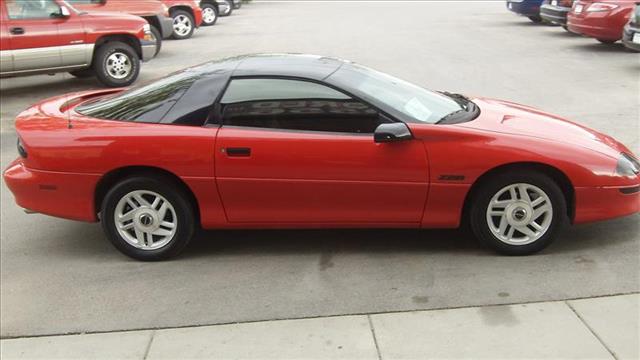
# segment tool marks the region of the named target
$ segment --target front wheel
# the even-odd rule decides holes
[[[177,10],[172,13],[173,23],[173,31],[172,38],[179,40],[186,39],[190,38],[193,34],[195,29],[195,22],[193,16],[189,12],[182,10]]]
[[[164,260],[178,255],[190,241],[195,231],[194,211],[185,193],[175,186],[171,180],[153,176],[137,176],[123,180],[112,188],[106,195],[101,208],[101,221],[105,233],[114,246],[124,254],[136,259],[146,261]]]
[[[219,12],[220,16],[228,16],[232,14],[233,10],[233,4],[231,0],[222,0],[218,2],[219,6]]]
[[[153,37],[153,41],[154,41],[156,45],[156,49],[153,57],[157,56],[161,49],[162,45],[162,35],[159,29],[158,30],[155,26],[151,26],[151,32]]]
[[[542,23],[543,19],[539,16],[528,16],[529,20],[535,23]]]
[[[122,87],[131,85],[137,79],[140,69],[140,60],[137,54],[130,45],[117,41],[109,41],[100,46],[96,52],[93,64],[93,70],[100,82],[109,87]]]
[[[550,178],[542,174],[534,172],[520,172],[518,173],[507,173],[496,176],[482,184],[473,201],[470,213],[470,222],[474,233],[481,242],[500,253],[508,255],[527,255],[535,253],[545,248],[553,241],[556,234],[566,219],[566,204],[564,196],[558,185]]]
[[[202,11],[202,25],[205,26],[212,26],[217,22],[218,16],[218,10],[214,5],[207,3],[201,5]]]

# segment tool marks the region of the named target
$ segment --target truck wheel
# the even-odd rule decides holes
[[[193,16],[189,12],[182,10],[176,10],[172,12],[173,24],[173,31],[172,38],[178,40],[187,39],[191,37],[195,29],[194,23],[195,23]]]
[[[95,76],[93,69],[89,68],[90,69],[85,69],[69,72],[72,76],[82,79],[91,77]]]
[[[232,14],[233,10],[233,4],[231,0],[222,0],[219,4],[219,15],[222,16],[228,16]]]
[[[169,179],[151,174],[134,176],[124,180],[115,185],[106,195],[102,203],[101,212],[101,221],[104,232],[113,245],[124,254],[138,260],[147,261],[154,261],[167,259],[178,255],[187,245],[193,237],[195,230],[195,219],[193,207],[186,194]]]
[[[240,9],[242,5],[242,0],[233,0],[233,8],[236,9]]]
[[[214,25],[217,21],[218,17],[218,9],[213,5],[209,3],[205,3],[201,5],[202,11],[202,16],[203,20],[202,25],[205,26],[210,26]]]
[[[470,214],[470,222],[472,230],[479,240],[499,253],[509,255],[529,255],[544,249],[554,240],[556,234],[565,221],[567,212],[565,198],[560,188],[552,179],[541,173],[530,171],[519,171],[500,174],[493,177],[484,183],[473,198]]]
[[[153,57],[157,56],[161,49],[162,45],[162,35],[160,31],[154,26],[150,26],[153,37],[156,44],[156,50]]]
[[[116,87],[129,86],[137,79],[140,72],[140,59],[134,50],[128,45],[119,41],[110,41],[101,45],[96,52],[95,58],[93,61],[93,69],[99,81],[105,85],[111,87]]]

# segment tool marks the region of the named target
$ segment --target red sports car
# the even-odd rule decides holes
[[[634,1],[628,0],[576,0],[573,6],[567,17],[568,29],[569,31],[594,38],[603,43],[608,44],[614,43],[622,39],[623,35],[623,29],[632,14],[634,6]]]
[[[548,245],[564,222],[583,223],[634,214],[640,210],[640,163],[627,147],[608,136],[551,114],[510,102],[431,91],[348,61],[307,55],[253,55],[227,59],[191,68],[144,86],[123,90],[106,90],[75,93],[43,101],[20,114],[16,121],[19,156],[3,174],[19,205],[31,211],[82,221],[101,221],[108,238],[120,251],[139,260],[157,260],[177,255],[189,242],[196,228],[455,228],[468,223],[479,239],[501,253],[518,255],[534,253]]]

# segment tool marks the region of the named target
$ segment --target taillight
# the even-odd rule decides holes
[[[17,143],[17,148],[19,155],[23,158],[27,158],[28,155],[26,150],[23,145],[22,141],[18,136]]]
[[[605,3],[599,3],[597,2],[592,4],[585,10],[588,12],[595,12],[610,11],[618,7],[619,6],[615,4]]]

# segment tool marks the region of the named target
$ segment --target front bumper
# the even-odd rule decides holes
[[[3,173],[4,181],[14,196],[17,204],[30,212],[35,212],[68,219],[93,222],[97,221],[94,200],[94,190],[101,176],[94,174],[64,173],[52,172],[30,169],[25,166],[20,158],[12,162]]]
[[[141,48],[142,56],[141,60],[144,62],[148,61],[154,58],[156,53],[156,50],[157,46],[155,42],[151,41],[144,40],[140,40],[141,44]]]
[[[540,11],[540,16],[545,20],[554,23],[554,24],[565,25],[567,24],[567,15],[572,8],[567,7],[555,6],[550,4],[546,4],[541,6]]]
[[[640,212],[640,182],[639,184],[621,187],[622,186],[584,187],[577,187],[575,190],[575,216],[574,223],[578,224],[606,220],[631,215]]]
[[[527,16],[540,16],[540,4],[519,0],[521,1],[507,1],[506,5],[509,10],[520,15]]]
[[[612,11],[592,12],[584,12],[579,15],[572,13],[568,13],[568,29],[572,32],[602,40],[617,41],[621,39],[624,25],[626,23],[625,14],[617,9]]]
[[[626,47],[632,50],[639,51],[640,53],[640,28],[636,27],[629,23],[624,28],[622,41]],[[634,43],[634,35],[636,41]]]
[[[173,18],[169,17],[165,17],[163,16],[158,19],[160,25],[160,29],[163,39],[169,38],[173,33]]]

